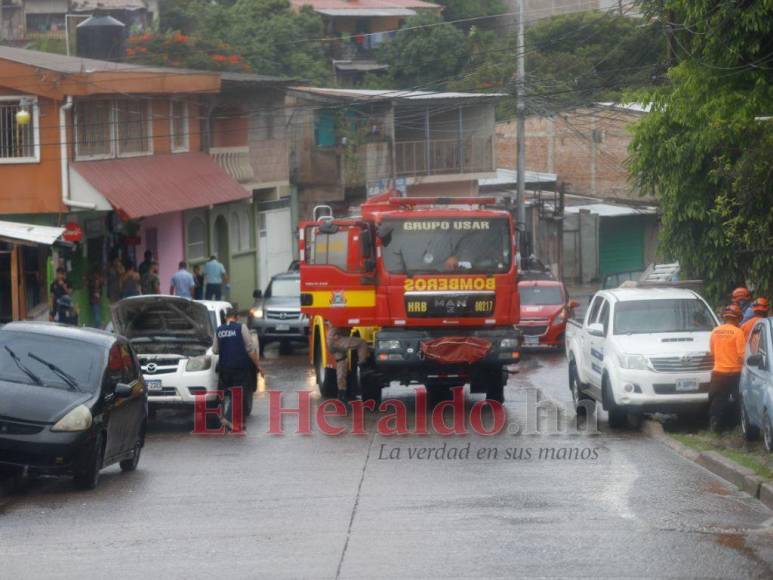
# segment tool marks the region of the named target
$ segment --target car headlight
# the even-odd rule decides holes
[[[559,325],[564,323],[566,319],[566,312],[567,311],[563,310],[552,320],[551,324],[554,325]]]
[[[250,315],[254,318],[263,318],[263,311],[262,307],[254,307],[250,309]]]
[[[401,342],[398,340],[378,340],[377,343],[377,350],[399,350],[401,347]]]
[[[211,356],[204,356],[200,356],[189,358],[186,363],[186,372],[193,372],[207,370],[211,367]]]
[[[621,354],[619,357],[620,366],[625,369],[634,370],[649,370],[649,362],[646,356],[635,354]]]
[[[79,405],[69,412],[54,425],[51,429],[52,431],[69,432],[75,432],[88,430],[92,424],[92,415],[90,410],[84,405]]]
[[[519,341],[515,338],[508,338],[500,340],[500,349],[506,350],[509,349],[517,349],[519,345]]]

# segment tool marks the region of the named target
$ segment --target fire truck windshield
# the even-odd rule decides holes
[[[383,250],[383,258],[386,269],[391,273],[402,273],[409,274],[450,272],[471,273],[504,273],[510,269],[511,251],[510,228],[507,220],[502,218],[431,218],[398,220],[386,218],[380,227]]]

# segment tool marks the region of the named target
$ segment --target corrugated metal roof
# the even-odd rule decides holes
[[[416,15],[416,11],[408,8],[320,8],[314,10],[320,14],[328,16],[372,17],[408,16]]]
[[[317,96],[337,98],[360,101],[377,101],[400,100],[410,101],[456,99],[490,99],[499,98],[506,95],[499,93],[472,93],[450,92],[440,92],[393,90],[344,89],[310,87],[291,87],[292,90]]]
[[[208,75],[219,74],[212,71],[200,71],[189,69],[180,69],[168,67],[153,67],[69,56],[59,54],[16,48],[5,46],[0,46],[0,59],[7,60],[65,74],[77,74],[99,72],[154,72],[166,74],[197,74]]]
[[[113,207],[122,211],[132,218],[136,218],[201,207],[248,198],[251,194],[232,178],[205,153],[192,153],[159,155],[121,159],[78,162],[72,164],[75,170],[110,202]]]
[[[226,72],[220,73],[221,78],[224,83],[266,84],[283,84],[299,82],[298,79],[287,78],[272,76],[246,73]]]
[[[564,208],[565,213],[578,213],[582,210],[586,210],[601,217],[617,217],[631,215],[653,215],[657,213],[657,208],[652,206],[628,206],[599,203],[582,205],[568,206]]]
[[[146,0],[71,0],[70,11],[75,12],[90,12],[100,10],[124,10],[128,11],[143,10],[147,10],[148,6]]]
[[[638,113],[649,113],[652,105],[644,103],[626,103],[604,102],[598,102],[596,105],[607,108]]]
[[[399,8],[418,9],[442,9],[441,5],[421,0],[290,0],[291,4],[296,8],[300,8],[307,5],[311,6],[315,11],[323,10],[338,9],[346,10],[355,9],[395,9]]]
[[[489,187],[511,185],[517,183],[517,171],[508,169],[498,168],[496,171],[496,177],[490,178],[479,179],[479,187]],[[557,175],[553,173],[544,173],[526,170],[525,173],[525,183],[534,184],[544,184],[555,183],[557,180]]]
[[[20,242],[47,245],[52,245],[62,234],[65,230],[64,228],[38,225],[6,221],[0,221],[0,239]]]

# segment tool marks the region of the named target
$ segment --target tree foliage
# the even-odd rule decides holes
[[[126,55],[128,62],[164,66],[190,68],[204,70],[212,70],[242,72],[250,71],[250,68],[239,53],[226,44],[196,37],[177,32],[163,33],[145,33],[128,36]]]
[[[465,35],[463,31],[451,24],[445,23],[441,17],[430,13],[422,13],[408,19],[404,28],[391,39],[383,44],[379,51],[379,61],[389,65],[388,73],[381,83],[398,88],[425,88],[431,90],[442,89],[450,79],[455,78],[462,69],[467,55]]]
[[[201,39],[228,46],[243,57],[244,61],[254,72],[271,75],[300,78],[317,83],[324,83],[330,81],[331,73],[328,59],[323,45],[324,29],[321,17],[306,7],[296,13],[287,0],[237,0],[233,1],[183,0],[168,0],[161,4],[160,26],[163,31],[177,31]]]
[[[668,73],[668,83],[641,96],[652,103],[653,110],[636,126],[632,146],[631,169],[643,193],[657,194],[663,212],[660,250],[669,258],[678,259],[690,275],[705,279],[708,294],[715,300],[724,297],[733,287],[747,282],[764,293],[773,292],[773,213],[770,206],[773,201],[773,126],[754,117],[773,114],[773,7],[766,0],[751,0],[742,4],[718,3],[712,0],[649,0],[643,5],[651,16],[673,24],[676,64]]]
[[[639,19],[598,12],[586,12],[555,17],[543,20],[527,29],[525,46],[527,110],[533,113],[551,113],[600,101],[619,100],[624,92],[650,85],[661,70],[665,54],[662,36],[656,28]],[[483,31],[472,31],[468,73],[453,86],[460,89],[493,88],[514,92],[514,79],[519,49],[515,32],[505,36]],[[511,113],[515,110],[514,98],[504,102],[504,111]]]
[[[443,15],[444,19],[448,21],[454,21],[501,14],[507,12],[502,0],[438,0],[437,3],[444,6]],[[492,20],[483,18],[481,22],[490,26]]]

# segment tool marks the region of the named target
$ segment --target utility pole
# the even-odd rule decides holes
[[[525,189],[525,67],[525,25],[524,8],[525,0],[519,0],[518,21],[518,46],[516,82],[517,111],[517,151],[516,155],[517,185],[517,228],[524,233],[519,238],[519,250],[523,256],[526,228],[525,207],[524,203]]]

